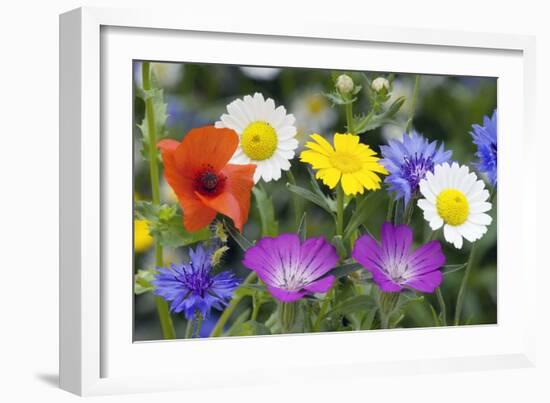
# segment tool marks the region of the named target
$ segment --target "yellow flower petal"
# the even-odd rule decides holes
[[[328,155],[334,152],[334,150],[331,144],[319,134],[313,133],[310,137],[318,143],[324,150],[327,154]]]
[[[342,187],[346,195],[354,195],[358,193],[362,194],[364,192],[363,187],[360,182],[356,179],[355,174],[346,173],[342,175]]]
[[[332,189],[336,187],[339,181],[341,176],[341,172],[334,168],[327,168],[319,170],[316,174],[316,178],[321,179],[325,185]]]
[[[149,226],[147,220],[134,220],[134,248],[135,252],[139,253],[143,252],[147,250],[151,247],[153,243],[153,239],[149,232]]]
[[[350,134],[345,134],[335,133],[334,140],[335,150],[339,152],[353,152],[356,148],[359,143],[359,136]]]
[[[311,164],[314,169],[332,168],[332,166],[328,157],[315,151],[307,150],[300,153],[300,161],[305,162]]]

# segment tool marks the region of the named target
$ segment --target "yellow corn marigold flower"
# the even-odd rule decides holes
[[[139,253],[146,251],[151,247],[153,243],[153,239],[149,232],[149,226],[148,221],[144,220],[134,219],[134,252]]]
[[[364,194],[364,189],[372,190],[381,189],[381,178],[378,174],[388,175],[388,171],[381,165],[375,151],[365,144],[359,143],[359,136],[347,133],[346,134],[336,133],[333,140],[334,147],[319,134],[311,134],[312,141],[306,143],[307,150],[303,151],[300,156],[300,161],[311,164],[313,169],[317,170],[316,177],[333,190],[341,182],[342,189],[346,195]]]

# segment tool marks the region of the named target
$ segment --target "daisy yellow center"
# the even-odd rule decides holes
[[[343,173],[353,173],[358,171],[362,169],[362,161],[357,155],[346,152],[338,152],[338,151],[330,156],[330,162],[333,167],[337,169]]]
[[[469,206],[467,198],[461,191],[454,189],[445,189],[437,196],[436,205],[437,211],[440,217],[447,223],[451,225],[456,226],[463,224],[467,220],[469,212]]]
[[[270,158],[274,153],[277,147],[278,141],[277,135],[274,128],[266,122],[261,121],[257,121],[248,125],[242,133],[241,141],[241,145],[244,152],[251,160],[261,161]]]
[[[313,96],[308,99],[307,104],[309,110],[311,114],[315,114],[316,115],[320,113],[321,111],[325,109],[326,103],[325,105],[325,100],[320,96]]]

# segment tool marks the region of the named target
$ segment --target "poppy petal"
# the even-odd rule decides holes
[[[230,129],[218,128],[211,126],[206,126],[201,128],[196,128],[189,131],[175,151],[175,157],[177,168],[182,172],[191,172],[209,165],[214,171],[219,172],[227,163],[233,155],[238,145],[239,139],[237,133]]]
[[[183,223],[186,230],[190,232],[195,232],[207,226],[213,221],[217,214],[216,210],[208,207],[199,199],[180,198],[179,200],[183,210]]]
[[[250,198],[251,190],[254,185],[253,176],[256,166],[252,164],[244,165],[237,165],[229,164],[221,171],[227,178],[227,180],[224,191],[218,195],[213,197],[202,195],[196,191],[195,194],[205,205],[232,219],[236,228],[242,232],[243,224],[247,222],[250,205]]]

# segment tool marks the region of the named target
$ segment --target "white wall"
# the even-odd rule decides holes
[[[329,24],[334,20],[379,25],[402,24],[406,26],[530,34],[537,35],[537,53],[538,86],[537,101],[539,138],[550,135],[545,119],[549,105],[550,39],[548,12],[544,8],[545,2],[526,0],[513,2],[469,0],[453,1],[398,0],[370,2],[363,0],[354,7],[352,1],[256,1],[248,4],[237,0],[191,2],[159,0],[81,1],[5,0],[1,8],[0,65],[0,221],[1,229],[0,279],[0,397],[5,402],[32,401],[66,402],[77,399],[53,386],[57,381],[57,349],[58,174],[58,14],[81,5],[97,5],[117,7],[164,7],[189,3],[187,14],[197,7],[230,17],[232,13],[249,13],[252,18],[277,18],[284,24],[286,14],[315,15]],[[285,401],[311,400],[341,402],[347,399],[360,402],[387,400],[462,402],[470,398],[480,401],[506,398],[529,402],[548,401],[550,394],[545,386],[550,374],[548,299],[540,299],[539,367],[535,369],[431,376],[417,376],[358,380],[336,385],[306,385],[288,390],[283,386],[250,390],[222,390],[207,392],[102,398],[96,400],[141,402],[165,399],[184,401]],[[517,167],[527,173],[538,168],[548,173],[542,148],[537,166]],[[543,272],[537,282],[541,292],[546,291],[549,275]],[[539,215],[548,224],[546,205],[541,203]],[[539,190],[544,192],[550,181],[544,181]],[[539,241],[542,251],[544,234],[540,230]],[[258,9],[258,17],[252,14]]]

